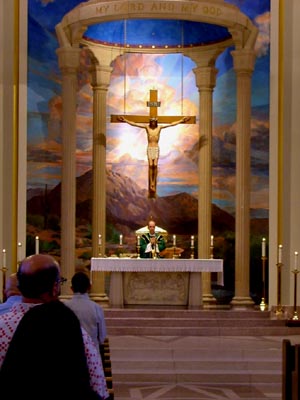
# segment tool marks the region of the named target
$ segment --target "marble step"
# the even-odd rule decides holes
[[[127,348],[121,346],[122,341],[113,337],[112,365],[114,381],[118,383],[128,384],[136,382],[149,384],[158,382],[166,384],[181,382],[192,384],[234,385],[249,384],[263,384],[277,387],[278,392],[280,392],[282,362],[281,357],[281,340],[269,341],[270,345],[266,347],[248,348],[249,338],[242,339],[222,338],[217,342],[211,338],[188,338],[187,346],[184,347],[185,338],[178,339],[178,347],[170,345],[177,339],[166,338],[165,342],[160,339],[144,338],[144,346],[138,345],[134,346],[134,337],[126,337]],[[252,343],[255,347],[255,339],[251,338]]]
[[[137,335],[141,336],[145,335],[150,336],[223,336],[281,336],[300,335],[300,328],[276,327],[226,327],[192,327],[142,327],[131,326],[126,327],[118,326],[113,327],[108,325],[107,327],[108,335],[115,335],[119,336],[128,335]]]
[[[270,319],[271,314],[268,310],[263,312],[255,310],[239,310],[235,311],[229,310],[198,310],[176,309],[155,309],[141,308],[137,309],[125,308],[114,308],[112,309],[108,308],[104,308],[104,313],[107,318],[117,318],[121,317],[132,318],[136,317],[138,318],[142,317],[146,318],[150,317],[161,318],[182,318],[186,317],[190,319],[216,319],[220,318],[225,319],[225,318],[232,319]]]
[[[300,326],[294,326],[290,327],[286,326],[286,320],[282,319],[272,319],[270,312],[250,311],[235,311],[169,310],[157,310],[105,309],[105,318],[109,335],[137,335],[170,336],[233,336],[276,336],[300,335]]]
[[[130,318],[128,317],[106,317],[107,324],[111,327],[117,326],[128,327],[140,327],[138,326],[147,327],[220,327],[231,327],[238,326],[257,327],[258,324],[261,327],[265,326],[274,327],[281,327],[285,326],[285,322],[281,320],[255,319],[248,319],[245,321],[240,319],[236,320],[225,318],[217,318],[219,319],[211,318],[192,319],[186,318],[171,318],[139,317]]]
[[[124,371],[119,373],[113,369],[113,378],[115,383],[133,383],[138,381],[140,386],[143,383],[153,383],[160,382],[160,384],[168,384],[173,383],[179,380],[186,383],[219,384],[249,384],[250,381],[252,385],[257,383],[264,384],[275,384],[280,388],[281,373],[274,371],[263,371],[259,372],[255,370],[251,371],[240,371],[238,372],[229,370],[227,371],[222,370],[208,371],[179,371],[175,372],[171,370],[163,372],[158,368],[157,372],[149,372],[149,373],[137,368],[135,369],[127,369]]]
[[[261,375],[266,373],[278,376],[280,375],[281,362],[277,361],[242,361],[229,360],[209,361],[197,361],[193,358],[193,362],[187,361],[180,361],[175,362],[171,361],[165,361],[155,362],[155,360],[151,360],[151,365],[149,365],[149,361],[143,361],[135,360],[132,363],[132,357],[130,363],[127,361],[114,360],[112,365],[114,376],[120,372],[123,374],[125,370],[129,374],[136,374],[143,370],[143,373],[156,375],[161,373],[166,374],[171,370],[175,369],[177,374],[184,374],[201,375],[204,373],[209,375],[212,374],[219,374],[228,375],[228,373],[244,375],[245,371]]]

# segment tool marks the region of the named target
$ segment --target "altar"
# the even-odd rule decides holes
[[[110,285],[109,302],[111,307],[115,307],[122,308],[126,306],[141,305],[178,306],[182,306],[188,308],[200,308],[202,305],[202,272],[218,272],[218,283],[223,284],[223,259],[147,259],[125,258],[91,258],[91,271],[95,271],[110,272]]]

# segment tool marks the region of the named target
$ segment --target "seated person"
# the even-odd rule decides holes
[[[0,373],[1,399],[14,399],[47,400],[58,399],[87,400],[100,400],[104,399],[91,388],[90,377],[80,323],[75,314],[61,302],[57,300],[35,306],[25,313],[17,327],[10,343],[1,368]]]
[[[154,220],[150,220],[148,223],[148,227],[149,231],[148,233],[142,235],[140,239],[140,257],[143,258],[159,258],[160,256],[160,252],[164,250],[166,248],[166,244],[164,239],[162,235],[156,232],[155,231],[156,224]]]
[[[104,313],[102,307],[92,300],[90,299],[89,294],[91,287],[91,283],[87,274],[82,271],[78,271],[73,276],[71,280],[71,288],[73,292],[73,297],[69,300],[65,300],[65,304],[72,309],[79,319],[82,326],[88,333],[91,337],[96,347],[99,351],[106,338],[107,334]]]
[[[4,292],[6,300],[1,304],[0,305],[0,315],[5,313],[11,310],[12,306],[16,303],[20,303],[22,301],[22,297],[21,293],[18,288],[18,282],[16,273],[12,273],[7,279],[5,283],[5,290]]]
[[[61,290],[60,266],[52,256],[45,254],[34,254],[24,259],[20,265],[17,273],[18,287],[22,295],[22,301],[13,305],[11,310],[0,316],[0,378],[1,400],[8,398],[25,399],[42,399],[71,398],[75,400],[76,397],[65,395],[57,397],[51,390],[56,389],[60,394],[61,389],[53,384],[59,378],[64,378],[65,371],[71,372],[68,366],[70,345],[74,349],[72,336],[77,334],[72,332],[73,323],[66,327],[64,323],[69,321],[68,316],[80,326],[79,321],[74,312],[58,300]],[[92,389],[92,396],[96,391],[98,398],[109,398],[106,382],[100,355],[87,332],[81,327],[81,340],[83,340],[85,355],[85,362],[88,368],[90,385]],[[20,328],[22,334],[18,334],[18,339],[17,343],[24,347],[24,352],[10,353],[5,369],[3,363],[15,333],[23,316],[26,316]],[[44,372],[44,379],[49,375],[51,389],[44,385],[43,394],[38,392],[37,375]],[[24,333],[28,327],[28,332],[33,329],[34,333],[28,335],[33,341],[26,342]],[[32,322],[30,315],[37,317],[38,321]],[[10,390],[6,394],[3,381]],[[73,390],[75,382],[71,388],[66,384],[66,390]],[[41,342],[33,340],[36,336],[40,337]],[[53,350],[52,344],[54,345],[55,351],[49,351],[50,347]],[[47,310],[46,320],[42,319]],[[40,308],[40,304],[45,304],[45,308]],[[27,320],[26,329],[22,326]],[[80,400],[90,398],[81,396]],[[65,331],[69,340],[64,337]],[[50,376],[53,371],[56,377]],[[39,356],[43,360],[37,361]],[[34,368],[38,368],[36,375]],[[32,313],[27,317],[32,308]],[[16,349],[15,344],[11,349]],[[25,388],[31,393],[25,392]],[[39,307],[36,312],[35,307]],[[15,384],[17,376],[17,385]]]

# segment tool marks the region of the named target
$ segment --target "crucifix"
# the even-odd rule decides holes
[[[188,123],[192,124],[196,123],[196,116],[189,117],[167,116],[158,116],[157,110],[161,103],[158,101],[157,94],[157,90],[150,90],[150,98],[146,105],[149,107],[149,116],[137,115],[111,115],[111,122],[116,123],[124,122],[136,127],[146,129],[148,142],[147,152],[149,168],[148,176],[149,194],[149,198],[155,198],[156,196],[157,175],[159,154],[159,144],[160,133],[162,129],[184,123]],[[165,125],[158,126],[158,123]]]

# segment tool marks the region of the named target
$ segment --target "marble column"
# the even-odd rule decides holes
[[[202,66],[194,69],[195,76],[200,98],[199,105],[199,154],[198,169],[199,173],[198,196],[198,258],[206,259],[210,257],[210,242],[212,225],[211,221],[212,209],[212,111],[213,107],[212,100],[213,91],[216,83],[216,78],[217,70],[212,66]],[[216,302],[211,292],[211,273],[202,273],[202,279],[203,301],[204,306]]]
[[[96,257],[100,255],[104,257],[106,242],[106,101],[112,68],[107,65],[98,65],[98,62],[94,62],[90,70],[92,79],[91,83],[93,90],[93,194],[92,217],[92,256]],[[92,272],[92,289],[90,294],[93,299],[101,301],[108,299],[105,293],[105,272]],[[99,246],[99,235],[101,235],[101,246]],[[101,60],[101,53],[99,57]]]
[[[252,49],[232,50],[235,71],[237,78],[237,107],[236,130],[236,211],[235,234],[235,295],[230,305],[236,307],[245,307],[252,306],[254,303],[250,297],[250,268],[250,203],[251,181],[251,156],[250,151],[251,129],[251,80],[255,62],[255,54]]]
[[[62,123],[62,171],[61,196],[61,274],[68,279],[69,284],[62,286],[62,295],[70,294],[70,282],[75,270],[75,242],[76,236],[75,232],[76,222],[76,159],[75,155],[76,151],[76,114],[77,92],[77,73],[79,65],[80,53],[80,48],[62,47],[57,50],[59,65],[62,75],[62,106],[63,110]]]

